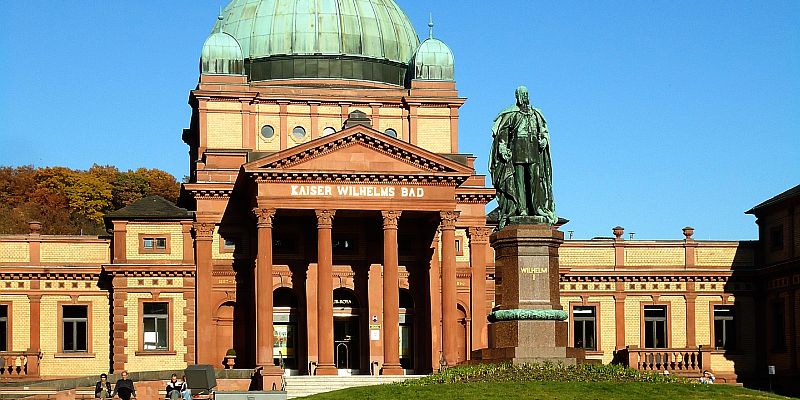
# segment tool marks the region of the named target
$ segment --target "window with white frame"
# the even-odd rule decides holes
[[[164,350],[168,350],[169,346],[168,337],[169,332],[168,328],[169,322],[169,302],[147,302],[143,304],[143,350],[149,350],[153,351]]]
[[[575,306],[573,309],[573,343],[575,348],[582,348],[589,351],[597,351],[596,336],[596,306]]]

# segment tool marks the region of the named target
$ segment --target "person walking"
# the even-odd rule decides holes
[[[111,397],[112,390],[110,382],[108,380],[107,374],[103,373],[100,376],[100,381],[96,382],[95,391],[95,398],[104,399],[110,399]]]
[[[136,392],[134,386],[134,382],[128,378],[128,374],[127,371],[121,371],[121,378],[116,382],[112,396],[119,396],[123,400],[127,400],[136,399]]]

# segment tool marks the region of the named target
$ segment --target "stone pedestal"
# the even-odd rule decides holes
[[[491,315],[495,320],[490,323],[488,330],[489,348],[472,352],[473,362],[495,362],[510,361],[515,363],[548,362],[574,364],[584,361],[584,350],[568,347],[568,324],[564,320],[566,316],[561,307],[560,298],[558,248],[563,242],[563,233],[546,225],[535,224],[531,225],[511,225],[491,235],[490,242],[495,251],[496,263],[496,306]]]

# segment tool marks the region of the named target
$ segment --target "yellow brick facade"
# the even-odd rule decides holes
[[[626,248],[624,252],[625,266],[678,266],[685,265],[685,252],[683,247],[675,248]]]
[[[727,266],[750,265],[754,265],[754,253],[752,249],[724,247],[698,247],[695,251],[695,255],[696,259],[695,264],[698,266]]]
[[[625,344],[628,345],[641,346],[641,323],[642,319],[641,312],[641,302],[651,302],[652,298],[649,296],[627,296],[624,303],[625,329]]]
[[[711,319],[710,302],[722,302],[722,296],[698,296],[695,301],[695,306],[696,314],[695,318],[696,328],[696,345],[711,346]]]
[[[212,241],[212,259],[221,259],[230,260],[234,259],[234,254],[231,252],[221,252],[222,238],[219,232],[219,227],[215,227],[214,233]]]
[[[341,107],[337,106],[318,106],[318,115],[341,115],[342,111]]]
[[[26,351],[30,346],[30,303],[26,295],[0,294],[0,302],[5,303],[10,303],[10,316],[12,320],[12,336],[9,341],[10,351]]]
[[[317,131],[319,136],[323,136],[324,130],[328,127],[334,128],[335,132],[342,130],[343,124],[341,118],[337,117],[319,117],[317,121],[318,125]]]
[[[208,113],[206,117],[207,119],[207,134],[206,147],[213,149],[242,149],[242,144],[243,131],[242,122],[242,116],[238,113]]]
[[[79,264],[102,264],[110,262],[110,243],[72,243],[50,242],[44,242],[40,244],[40,258],[42,262],[66,264],[72,263]]]
[[[40,365],[40,373],[44,376],[74,376],[78,371],[80,375],[95,375],[108,371],[110,360],[109,335],[109,301],[106,293],[100,291],[98,295],[84,296],[79,296],[76,301],[81,304],[91,303],[91,330],[88,336],[91,341],[90,354],[94,356],[77,358],[58,356],[63,351],[59,347],[58,325],[62,322],[58,319],[60,303],[69,303],[73,300],[67,295],[44,295],[41,300],[40,311],[40,332],[42,357]]]
[[[599,303],[599,309],[596,311],[599,319],[599,324],[596,328],[600,341],[600,347],[598,350],[603,352],[602,359],[603,363],[610,363],[613,358],[613,354],[616,349],[616,332],[615,301],[613,296],[590,296],[587,302],[594,303]]]
[[[469,240],[466,229],[456,229],[455,231],[456,239],[461,241],[462,254],[455,257],[458,262],[470,262],[470,253]]]
[[[668,333],[670,337],[667,345],[670,347],[674,347],[681,348],[686,347],[687,341],[686,335],[687,331],[686,322],[686,302],[683,296],[661,296],[658,302],[668,302],[670,305],[669,309],[670,313],[668,321],[670,328]]]
[[[450,108],[432,107],[421,107],[417,109],[417,116],[434,116],[449,117],[451,114]]]
[[[613,248],[560,247],[559,252],[559,259],[560,265],[567,266],[615,266],[615,254]]]
[[[176,261],[183,260],[183,227],[179,224],[145,224],[131,223],[127,225],[126,246],[126,255],[128,260],[171,260]],[[139,234],[154,235],[168,235],[170,238],[170,250],[169,254],[140,254]]]
[[[289,114],[310,115],[311,111],[311,107],[308,105],[297,105],[293,104],[291,105],[287,105],[287,113]]]
[[[30,255],[29,244],[26,242],[0,242],[0,263],[10,263],[17,262],[24,263],[30,261]]]
[[[153,370],[155,365],[160,370],[180,370],[186,368],[187,364],[184,358],[187,351],[185,341],[187,336],[184,326],[186,319],[184,312],[187,304],[181,293],[162,293],[160,299],[172,299],[172,308],[170,312],[171,331],[169,333],[176,355],[135,355],[139,350],[139,324],[140,326],[139,299],[152,299],[152,295],[148,293],[129,293],[125,305],[127,313],[124,320],[128,328],[124,335],[128,343],[125,352],[128,357],[126,369],[132,372]]]
[[[403,113],[403,109],[398,107],[383,107],[379,109],[379,114],[381,118],[386,117],[402,117]]]
[[[212,102],[206,102],[206,109],[211,110],[235,111],[241,111],[242,107],[240,102],[228,102],[230,101],[223,102],[219,102],[216,101]]]
[[[287,146],[292,147],[299,144],[305,143],[311,140],[311,118],[309,117],[287,116]],[[305,134],[306,135],[299,139],[294,136],[293,131],[298,126],[306,130]]]
[[[276,151],[280,150],[280,117],[276,115],[259,114],[257,117],[256,128],[255,126],[257,141],[256,145],[258,150],[263,151]],[[261,134],[261,128],[267,125],[271,126],[274,130],[274,135],[268,139],[264,138]]]
[[[451,153],[451,143],[450,120],[441,118],[437,119],[431,119],[419,118],[417,121],[417,145],[422,148],[435,153]]]
[[[403,133],[402,131],[403,123],[402,119],[398,118],[382,118],[379,122],[377,127],[375,127],[378,131],[384,132],[389,129],[394,129],[397,133],[397,138],[403,140]]]

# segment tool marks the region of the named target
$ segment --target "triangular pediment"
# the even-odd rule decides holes
[[[295,173],[342,174],[428,175],[451,176],[469,176],[475,173],[470,167],[363,126],[355,126],[337,133],[279,152],[244,165],[245,171],[251,173]]]

